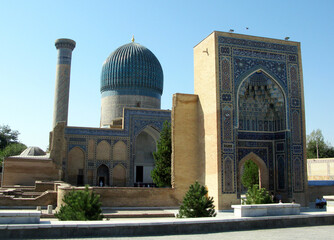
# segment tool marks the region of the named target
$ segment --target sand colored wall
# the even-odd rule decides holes
[[[36,181],[40,180],[47,181],[53,181],[58,180],[58,171],[55,165],[51,159],[37,159],[21,158],[9,157],[4,160],[3,169],[4,167],[2,187],[7,186],[19,185],[30,186],[34,186]]]
[[[123,188],[97,187],[93,187],[95,188],[91,188],[95,193],[100,195],[100,199],[103,207],[175,207],[179,206],[180,202],[175,195],[175,190],[171,188],[131,188],[127,187]],[[72,187],[59,187],[58,190],[57,205],[58,209],[62,204],[62,200],[65,194],[73,189]],[[84,190],[84,187],[76,187],[75,190]]]
[[[199,99],[199,108],[198,112],[199,116],[199,154],[205,161],[205,168],[203,169],[205,176],[205,184],[209,190],[209,195],[214,197],[217,209],[222,209],[222,202],[219,198],[219,193],[221,193],[221,173],[220,155],[219,124],[219,101],[217,81],[218,68],[217,59],[218,58],[216,42],[216,34],[214,33],[210,35],[196,46],[194,48],[194,93],[198,95]]]
[[[55,191],[47,191],[40,196],[35,198],[15,198],[8,196],[1,196],[0,199],[0,206],[34,206],[32,207],[39,206],[44,206],[51,205],[56,206],[57,204],[57,192]]]
[[[62,169],[62,162],[66,152],[66,141],[64,137],[65,123],[66,122],[59,122],[50,134],[50,144],[49,142],[50,148],[50,158],[52,159],[59,171],[57,180],[61,180],[63,176]]]
[[[307,162],[307,166],[308,180],[334,180],[334,158],[323,158],[321,159],[308,159]]]
[[[198,98],[196,95],[184,94],[173,94],[173,101],[172,122],[171,126],[172,130],[172,185],[175,189],[180,199],[182,199],[185,192],[188,190],[190,185],[198,181],[202,184],[204,184],[203,170],[204,168],[204,159],[199,154],[199,148],[198,141],[199,137],[198,132]]]

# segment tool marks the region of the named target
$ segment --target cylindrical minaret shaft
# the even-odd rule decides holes
[[[56,72],[55,96],[54,106],[53,123],[53,129],[58,122],[64,122],[67,126],[68,114],[69,93],[70,83],[70,78],[71,62],[72,52],[76,45],[76,42],[70,39],[58,39],[55,41],[55,45],[58,51],[58,58]]]

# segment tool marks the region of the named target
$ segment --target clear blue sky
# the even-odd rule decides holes
[[[31,1],[0,0],[0,125],[5,124],[20,132],[19,140],[29,146],[38,146],[45,150],[47,146],[52,123],[56,64],[57,52],[53,42],[58,38],[71,38],[77,42],[77,46],[73,52],[68,126],[98,127],[100,119],[100,75],[103,62],[116,48],[129,42],[133,34],[137,42],[149,48],[160,60],[164,73],[164,91],[162,99],[162,109],[171,109],[173,93],[193,93],[193,47],[213,31],[227,31],[232,28],[237,33],[282,39],[288,35],[292,41],[301,41],[305,95],[306,117],[306,134],[319,127],[327,140],[334,145],[333,113],[334,93],[333,64],[334,49],[333,45],[334,33],[334,1],[262,0],[227,1],[223,0],[215,1],[180,1],[139,0],[129,1],[87,1],[83,0]]]

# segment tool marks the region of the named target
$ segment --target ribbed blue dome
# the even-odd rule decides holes
[[[115,50],[106,60],[103,65],[101,77],[101,93],[107,92],[114,92],[114,94],[135,94],[155,96],[160,97],[163,90],[163,72],[160,63],[154,54],[147,48],[139,44],[133,42],[122,46]]]

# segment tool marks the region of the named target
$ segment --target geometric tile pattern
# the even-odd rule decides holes
[[[241,189],[237,189],[238,163],[243,157],[252,152],[259,156],[265,163],[269,171],[269,190],[287,192],[289,197],[294,192],[304,192],[304,184],[303,134],[302,95],[299,71],[301,67],[298,58],[298,47],[287,44],[279,44],[264,40],[251,40],[235,37],[218,36],[218,45],[219,75],[218,83],[219,89],[220,135],[221,143],[222,193],[240,193]],[[251,79],[255,74],[263,73],[264,79]],[[239,119],[240,107],[245,114]],[[240,102],[240,88],[243,91],[241,95],[244,100]]]

